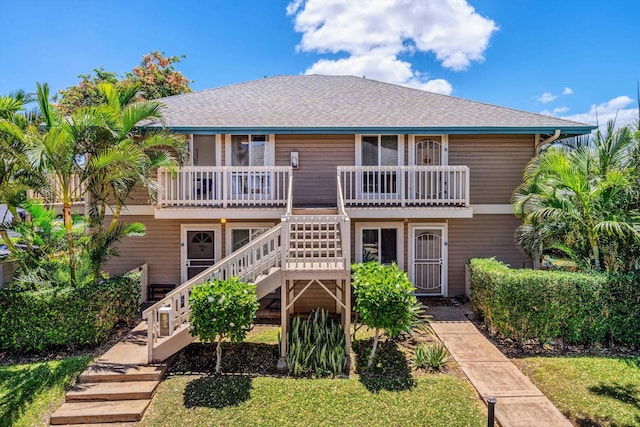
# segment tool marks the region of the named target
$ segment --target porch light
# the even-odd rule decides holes
[[[227,220],[226,218],[221,218],[220,221],[221,224],[226,224]]]

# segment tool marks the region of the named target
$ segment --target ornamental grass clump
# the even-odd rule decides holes
[[[232,342],[242,342],[246,335],[255,317],[256,312],[259,306],[256,295],[255,285],[240,282],[236,276],[224,281],[215,279],[197,286],[193,287],[189,300],[191,311],[190,320],[191,328],[190,333],[205,342],[217,342],[215,374],[221,373],[222,342],[226,339]]]
[[[374,330],[374,343],[368,359],[368,368],[372,365],[378,345],[381,331],[385,331],[390,337],[395,337],[404,332],[410,333],[419,324],[421,306],[413,293],[414,288],[406,273],[398,269],[396,264],[388,266],[373,262],[364,263],[352,265],[352,282],[357,301],[355,308],[358,312],[362,323]]]
[[[430,344],[421,344],[416,347],[414,352],[413,365],[418,369],[422,369],[434,372],[440,372],[445,368],[450,358],[449,352],[442,343],[432,343]]]
[[[289,374],[296,377],[314,375],[318,376],[337,375],[343,372],[346,364],[345,334],[342,325],[329,319],[326,311],[319,309],[311,313],[307,319],[295,317],[292,321],[287,340],[288,344],[287,363]]]

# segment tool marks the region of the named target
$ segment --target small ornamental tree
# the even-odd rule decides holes
[[[248,330],[254,319],[259,305],[257,301],[255,286],[247,283],[241,283],[237,277],[233,277],[224,281],[216,279],[194,287],[189,298],[191,309],[190,321],[191,327],[190,333],[205,342],[217,342],[216,374],[220,373],[222,350],[221,344],[224,339],[228,339],[232,342],[241,342],[245,337]]]
[[[381,330],[387,333],[394,338],[402,332],[410,332],[418,323],[418,317],[420,305],[413,293],[414,288],[406,273],[398,269],[395,263],[390,266],[382,265],[374,261],[365,263],[352,265],[352,282],[357,300],[355,307],[363,324],[375,330],[373,347],[368,359],[368,368],[372,365],[378,344]]]

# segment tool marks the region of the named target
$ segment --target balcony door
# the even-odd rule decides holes
[[[427,200],[434,200],[446,198],[448,179],[448,175],[443,171],[436,168],[424,168],[410,171],[408,178],[411,192],[415,200],[419,202]],[[419,166],[434,166],[434,167],[446,165],[446,157],[447,151],[442,136],[416,136],[414,140],[411,156],[412,164]]]
[[[217,135],[193,135],[191,142],[191,164],[195,168],[190,172],[193,176],[193,199],[197,201],[208,201],[215,200],[221,192],[219,188],[220,182],[219,177],[213,168],[219,164],[219,160],[220,155],[218,151]]]
[[[243,167],[242,170],[233,170],[231,178],[231,194],[236,197],[241,199],[246,197],[252,199],[268,197],[270,192],[271,187],[270,183],[271,177],[269,172],[260,169],[260,167],[267,166],[272,163],[270,158],[269,135],[231,135],[230,144],[231,166],[238,166]]]
[[[402,163],[400,157],[401,151],[398,139],[398,135],[365,135],[361,136],[360,153],[361,166],[367,166],[360,177],[361,183],[359,184],[363,198],[397,199],[399,195],[399,181],[400,177],[396,168],[384,168],[387,166],[397,166]]]

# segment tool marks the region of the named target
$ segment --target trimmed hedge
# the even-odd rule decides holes
[[[91,285],[78,288],[61,288],[38,291],[0,291],[0,350],[22,353],[41,351],[60,346],[72,347],[97,344],[106,339],[114,326],[121,321],[127,322],[136,317],[138,310],[138,300],[140,293],[140,273],[134,273],[128,275],[109,279],[98,285]]]
[[[576,273],[570,272],[521,269],[511,269],[506,265],[493,259],[470,259],[470,277],[472,293],[472,306],[474,311],[492,331],[520,342],[531,339],[538,339],[541,343],[560,338],[567,344],[605,344],[634,345],[640,344],[640,274],[635,273],[617,274]]]

